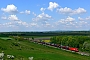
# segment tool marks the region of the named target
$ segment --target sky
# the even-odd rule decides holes
[[[17,31],[55,31],[59,30],[66,31],[68,30],[73,31],[77,31],[90,30],[90,0],[0,0],[0,32],[4,32]]]

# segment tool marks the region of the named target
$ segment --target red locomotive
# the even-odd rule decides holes
[[[77,52],[79,52],[78,48],[69,47],[69,50]]]

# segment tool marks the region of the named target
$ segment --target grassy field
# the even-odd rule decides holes
[[[7,60],[8,60],[6,57],[7,54],[10,54],[15,56],[15,59],[13,60],[21,60],[22,57],[24,60],[28,60],[28,56],[29,57],[33,56],[34,58],[34,60],[90,60],[90,55],[89,57],[85,56],[77,55],[79,54],[64,51],[63,50],[50,47],[41,45],[35,43],[29,42],[31,41],[27,41],[21,40],[23,41],[19,41],[12,39],[14,40],[6,40],[0,39],[0,52],[3,51],[4,51],[5,55],[4,59]]]

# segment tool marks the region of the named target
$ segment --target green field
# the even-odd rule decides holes
[[[33,56],[34,58],[34,60],[90,60],[90,55],[89,57],[85,56],[77,55],[79,54],[64,51],[63,50],[50,47],[41,45],[34,43],[33,43],[29,41],[24,40],[20,41],[12,39],[13,40],[8,40],[0,39],[0,52],[3,51],[4,51],[5,55],[4,59],[7,60],[6,55],[9,54],[16,56],[15,57],[15,59],[13,60],[20,60],[22,57],[24,60],[28,60],[28,56],[29,57]]]

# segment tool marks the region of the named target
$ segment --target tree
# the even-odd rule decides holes
[[[34,37],[32,37],[32,40],[34,40]]]
[[[90,41],[85,41],[83,44],[83,49],[90,51]]]

